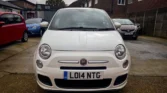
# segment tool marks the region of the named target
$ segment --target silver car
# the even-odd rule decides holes
[[[123,37],[132,37],[135,41],[138,37],[138,28],[137,27],[131,20],[127,19],[114,19],[112,20],[116,23],[120,23],[121,25],[121,26],[118,30],[122,36]]]

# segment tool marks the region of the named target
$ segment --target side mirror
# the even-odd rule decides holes
[[[114,24],[116,28],[117,29],[121,27],[121,24],[119,22],[115,22]]]
[[[41,27],[46,27],[47,28],[49,24],[49,23],[45,21],[41,23],[40,24]]]
[[[4,21],[0,21],[0,26],[2,26],[6,23]]]

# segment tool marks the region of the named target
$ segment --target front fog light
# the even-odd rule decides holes
[[[43,67],[43,63],[39,60],[37,60],[36,63],[39,68],[42,68]]]
[[[127,68],[129,64],[129,61],[127,59],[123,64],[123,68]]]

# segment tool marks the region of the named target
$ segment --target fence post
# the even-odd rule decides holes
[[[142,32],[144,32],[145,22],[145,13],[144,11],[143,21],[143,25],[142,29],[143,27]]]
[[[164,18],[165,12],[162,18],[162,22],[161,20],[162,24],[161,22],[160,32],[161,30],[160,34],[163,38],[162,31],[163,33],[162,29],[164,21]]]
[[[136,24],[136,19],[137,13],[135,13],[135,22]]]
[[[154,28],[153,36],[155,36],[156,24],[158,13],[158,8],[156,11],[156,15],[155,19]]]

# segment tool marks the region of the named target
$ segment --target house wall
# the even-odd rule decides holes
[[[36,6],[25,1],[14,1],[10,2],[20,7],[27,9],[35,9],[36,7]]]
[[[126,5],[118,5],[117,2],[119,0],[98,0],[98,4],[94,4],[95,0],[92,0],[93,5],[91,6],[93,7],[103,9],[112,17],[126,17]]]
[[[19,0],[21,1],[10,1],[10,3],[11,3],[24,9],[23,10],[21,13],[25,19],[36,17],[37,14],[35,13],[36,5],[33,3],[27,2],[29,1],[25,1],[21,0],[23,1]]]
[[[110,16],[118,18],[119,16],[121,18],[125,18],[126,16],[127,3],[126,5],[127,1],[126,3],[127,0],[125,1],[125,5],[118,5],[118,0],[113,0],[113,3],[114,3],[113,6],[113,15]],[[112,0],[111,0],[111,1],[112,1]]]
[[[167,0],[144,0],[140,1],[136,0],[133,0],[133,3],[132,4],[128,4],[127,9],[127,13],[138,12],[146,11],[153,10],[158,8],[162,8],[167,6]]]

